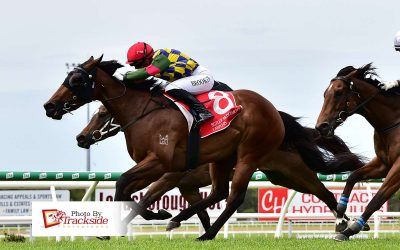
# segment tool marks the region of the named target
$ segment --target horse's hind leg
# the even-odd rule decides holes
[[[269,168],[275,169],[271,171],[262,170],[269,178],[272,183],[276,185],[280,185],[297,191],[303,193],[312,194],[316,196],[328,206],[328,208],[334,213],[335,217],[337,213],[337,202],[334,195],[325,187],[314,172],[304,163],[299,154],[292,152],[280,151],[275,153],[273,158],[271,158],[268,164]],[[345,221],[341,224],[336,226],[336,231],[343,231],[347,226],[347,221]]]
[[[171,219],[171,220],[167,226],[167,230],[169,231],[180,226],[180,222],[188,219],[199,211],[203,210],[219,201],[226,198],[229,193],[229,178],[232,167],[230,164],[213,164],[210,168],[210,174],[212,182],[212,189],[210,195],[204,199],[194,204],[188,208],[181,211],[178,215]]]

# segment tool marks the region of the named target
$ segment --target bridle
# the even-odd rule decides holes
[[[110,116],[106,121],[106,122],[100,129],[92,131],[92,140],[96,142],[102,140],[103,136],[113,131],[118,129],[119,132],[121,127],[118,123],[115,123],[115,119],[114,118]],[[97,134],[101,135],[98,137],[95,135]]]
[[[350,95],[348,93],[346,96],[346,104],[345,109],[339,112],[335,120],[336,125],[339,126],[343,124],[346,118],[354,114],[362,108],[369,102],[375,98],[379,93],[380,92],[376,92],[356,106],[353,110],[349,110],[350,106],[350,103],[348,99]],[[353,94],[355,94],[358,98],[362,98],[359,92],[355,89],[353,81],[352,81],[348,78],[344,76],[339,76],[332,79],[331,82],[337,80],[343,81],[346,85],[348,85],[352,93]]]
[[[373,94],[367,98],[355,107],[353,110],[349,111],[350,102],[348,101],[349,95],[346,96],[346,103],[345,110],[340,111],[335,120],[336,126],[339,126],[343,124],[346,118],[354,114],[364,107],[364,106],[372,100],[379,94],[382,92],[378,91]],[[354,94],[359,98],[361,98],[360,94],[355,88],[353,81],[352,81],[347,77],[343,76],[339,76],[332,79],[331,82],[336,80],[340,80],[347,84],[352,92]],[[400,126],[400,122],[398,122],[394,124],[386,127],[377,131],[382,133],[386,133]]]
[[[89,71],[85,70],[82,66],[77,66],[79,67],[75,67],[73,72],[80,73],[83,78],[83,84],[75,84],[71,81],[71,77],[67,77],[63,84],[65,86],[69,89],[74,93],[73,99],[75,100],[79,98],[86,103],[90,103],[93,99],[93,95],[95,84],[94,78],[97,72],[97,67],[95,67]],[[124,132],[127,128],[135,123],[144,117],[156,110],[165,108],[168,106],[163,103],[157,101],[153,99],[153,92],[152,92],[141,113],[139,116],[134,118],[124,126],[118,125],[120,127],[120,131]],[[127,88],[123,82],[118,80],[117,82],[123,86],[123,93],[115,97],[107,98],[103,93],[104,102],[109,102],[118,99],[122,97],[126,94]],[[150,103],[150,102],[154,102],[158,104],[156,107],[147,111],[146,110]],[[73,107],[67,100],[66,105],[68,102],[69,110]],[[75,104],[76,107],[79,104]],[[103,88],[105,86],[101,85]]]
[[[68,77],[67,77],[63,84],[65,86],[69,89],[79,98],[86,103],[93,101],[93,96],[94,88],[96,83],[93,79],[95,78],[97,71],[97,67],[95,67],[89,71],[85,70],[82,66],[79,66],[74,68],[73,72],[78,73],[80,73],[83,78],[83,87],[79,84],[75,84],[69,80],[72,78]],[[105,102],[111,101],[123,97],[126,93],[127,89],[126,85],[122,82],[118,81],[116,82],[120,83],[123,88],[123,92],[119,95],[114,97],[108,98],[105,96],[103,96]],[[103,85],[100,86],[104,87]]]

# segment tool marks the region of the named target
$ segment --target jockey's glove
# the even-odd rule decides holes
[[[135,68],[134,68],[130,66],[123,66],[125,67],[118,68],[113,75],[116,78],[121,81],[123,81],[125,76],[128,72],[135,71]]]
[[[170,82],[167,81],[163,79],[152,76],[149,77],[145,79],[148,80],[153,80],[154,82],[153,86],[155,87],[156,86],[160,86],[163,90]]]
[[[399,81],[395,80],[391,81],[384,81],[382,82],[378,85],[381,89],[386,91],[394,87],[400,86],[399,85]]]

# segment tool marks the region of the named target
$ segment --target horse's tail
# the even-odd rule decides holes
[[[296,118],[284,112],[279,111],[285,127],[285,135],[282,147],[285,149],[293,149],[297,151],[303,160],[313,171],[324,174],[329,174],[352,171],[361,167],[364,165],[359,156],[352,153],[343,141],[338,137],[336,137],[325,139],[319,136],[314,129],[304,127],[296,121],[300,118]],[[323,152],[317,147],[320,147],[327,152]]]

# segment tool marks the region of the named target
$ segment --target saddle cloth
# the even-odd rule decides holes
[[[242,109],[242,105],[237,105],[234,97],[231,92],[215,91],[213,90],[196,96],[196,98],[214,115],[214,119],[210,119],[203,123],[200,127],[200,137],[203,138],[228,128],[234,118],[240,113]],[[164,92],[164,96],[174,102],[181,111],[187,121],[189,132],[192,127],[194,120],[193,116],[190,111],[187,105],[179,101],[178,101]]]

